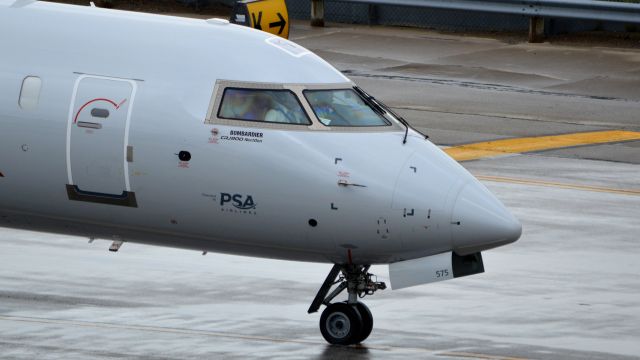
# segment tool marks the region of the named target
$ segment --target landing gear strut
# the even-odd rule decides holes
[[[369,265],[341,265],[335,264],[323,284],[310,307],[308,313],[316,313],[322,304],[327,306],[320,318],[320,330],[326,341],[332,344],[348,345],[360,343],[370,335],[373,327],[373,318],[371,312],[365,304],[358,301],[358,298],[373,294],[378,290],[383,290],[387,287],[384,282],[378,282],[373,274],[368,273]],[[348,293],[348,300],[344,302],[332,303],[330,302],[346,288]],[[334,285],[338,285],[330,294],[329,291]]]

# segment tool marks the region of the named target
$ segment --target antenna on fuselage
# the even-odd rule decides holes
[[[38,0],[17,0],[10,6],[13,8],[18,8],[26,6],[37,1]]]

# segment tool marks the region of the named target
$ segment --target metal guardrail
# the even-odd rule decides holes
[[[491,1],[469,0],[335,0],[339,2],[343,2],[420,7],[424,7],[444,9],[489,12],[518,15],[597,20],[636,23],[640,23],[640,4],[587,0],[495,0]]]
[[[531,18],[529,40],[534,41],[539,40],[543,33],[543,23],[542,18],[563,18],[607,21],[640,24],[640,4],[590,0],[491,0],[487,1],[479,0],[326,0],[333,2],[340,2],[357,3],[373,5],[387,5],[413,7],[432,8],[449,10],[472,11],[526,16]],[[311,23],[315,26],[324,26],[324,0],[311,0]]]

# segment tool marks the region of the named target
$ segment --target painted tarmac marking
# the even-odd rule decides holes
[[[323,344],[320,342],[316,342],[303,340],[287,339],[282,339],[267,337],[226,333],[214,332],[202,330],[194,330],[175,328],[135,325],[125,325],[109,323],[54,319],[27,317],[0,316],[0,320],[20,322],[63,325],[93,328],[128,330],[168,333],[191,335],[198,335],[229,338],[247,340],[252,340],[274,342],[309,344]]]
[[[563,148],[578,146],[598,144],[619,142],[635,140],[640,140],[640,132],[617,130],[609,131],[598,131],[545,136],[516,138],[475,143],[451,147],[443,150],[449,155],[457,161],[468,161],[497,156]]]
[[[287,339],[250,335],[217,332],[202,330],[196,330],[164,327],[137,325],[129,325],[99,322],[95,322],[72,320],[53,319],[30,317],[6,316],[0,316],[0,320],[18,322],[61,325],[82,327],[89,328],[106,329],[129,330],[162,333],[168,333],[186,335],[194,335],[235,339],[244,340],[280,343],[289,343],[309,345],[328,345],[324,342],[295,339]],[[434,350],[423,348],[398,348],[390,346],[385,346],[355,345],[356,348],[363,348],[386,351],[396,350],[426,352],[433,353]]]
[[[442,356],[477,359],[494,360],[529,360],[526,358],[513,357],[505,356],[490,355],[467,352],[448,352],[444,353],[440,353],[437,355]]]
[[[566,189],[586,191],[594,192],[609,193],[633,196],[640,196],[640,190],[630,189],[621,189],[602,187],[584,185],[564,183],[540,180],[516,178],[482,175],[474,175],[477,179],[486,181],[508,183],[528,185],[552,187]]]
[[[0,321],[6,321],[73,326],[88,328],[106,329],[129,330],[149,332],[216,337],[243,340],[310,345],[315,345],[328,346],[326,342],[293,339],[285,339],[251,335],[243,335],[239,334],[215,332],[203,330],[195,330],[165,327],[134,325],[128,325],[98,322],[41,318],[31,317],[5,316],[0,316]],[[491,360],[528,360],[523,358],[507,357],[476,353],[458,352],[439,352],[432,349],[409,347],[380,346],[365,344],[367,345],[352,345],[357,349],[364,349],[386,351],[414,352],[434,354],[440,356],[472,358]]]

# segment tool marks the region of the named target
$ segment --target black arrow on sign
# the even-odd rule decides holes
[[[273,22],[269,24],[269,28],[280,27],[279,32],[278,30],[278,35],[282,34],[283,31],[286,25],[286,21],[283,16],[279,13],[277,13],[278,17],[279,17],[280,21],[276,22]]]
[[[254,27],[255,29],[262,30],[261,24],[262,16],[262,11],[260,11],[258,15],[257,21],[256,18],[255,13],[250,14],[252,15],[252,16]]]

